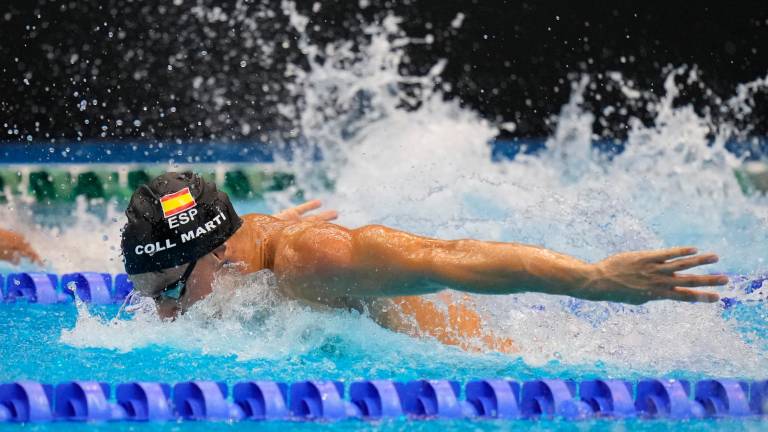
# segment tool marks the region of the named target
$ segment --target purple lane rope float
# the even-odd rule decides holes
[[[522,383],[498,379],[470,381],[462,388],[458,382],[445,380],[418,380],[405,383],[383,380],[357,381],[346,386],[338,381],[310,380],[290,384],[268,381],[248,381],[236,383],[230,390],[224,382],[194,381],[178,383],[173,386],[157,382],[132,382],[115,385],[113,394],[110,384],[88,381],[70,381],[53,386],[32,381],[22,381],[0,384],[0,422],[32,423],[58,421],[261,421],[278,420],[301,421],[375,420],[396,418],[421,419],[507,419],[511,420],[564,419],[568,420],[646,418],[677,420],[708,418],[757,417],[768,415],[768,380],[750,382],[724,379],[709,379],[696,382],[693,387],[689,381],[669,379],[648,379],[635,382],[596,379],[578,382],[556,379],[533,380]]]
[[[78,272],[59,275],[51,273],[37,272],[23,272],[0,275],[0,301],[10,302],[25,301],[29,303],[46,304],[53,304],[74,301],[75,291],[78,297],[84,302],[92,304],[106,304],[121,303],[133,289],[133,285],[127,274],[114,274],[95,272]]]
[[[53,304],[74,301],[75,291],[80,299],[86,303],[95,304],[105,304],[122,303],[133,289],[133,285],[127,274],[122,273],[116,274],[97,272],[80,272],[68,273],[60,275],[52,273],[38,272],[21,272],[17,273],[0,274],[0,302],[12,303],[19,301],[41,304]],[[733,282],[746,294],[750,294],[763,287],[764,282],[768,280],[768,275],[754,276],[731,275]],[[741,300],[730,297],[723,297],[720,304],[726,309],[745,303],[754,302],[760,300]],[[574,299],[573,302],[580,303],[584,301]]]
[[[30,381],[20,381],[0,384],[0,422],[99,421],[224,421],[257,420],[328,421],[351,419],[375,420],[384,418],[443,419],[487,418],[496,419],[523,419],[660,418],[678,420],[683,419],[768,416],[768,380],[747,381],[728,379],[710,379],[694,382],[670,379],[647,379],[636,382],[611,379],[597,379],[578,382],[569,380],[547,379],[519,382],[501,379],[469,381],[463,388],[459,382],[447,380],[418,380],[404,383],[386,380],[357,381],[347,385],[338,381],[321,380],[303,381],[290,384],[270,381],[249,381],[236,383],[231,389],[224,382],[192,381],[172,385],[156,382],[131,382],[112,385],[90,381],[73,381],[53,385]],[[123,302],[133,287],[126,274],[82,272],[59,275],[39,272],[0,274],[0,301],[51,304],[73,301],[75,294],[86,303],[106,305]],[[748,287],[759,289],[753,280]]]

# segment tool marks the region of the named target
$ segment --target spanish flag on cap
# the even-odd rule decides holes
[[[164,218],[167,218],[187,210],[196,206],[196,202],[194,198],[191,194],[189,188],[185,186],[185,188],[177,192],[163,196],[160,200],[163,210]]]

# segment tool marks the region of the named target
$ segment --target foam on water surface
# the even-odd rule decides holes
[[[573,80],[571,100],[563,108],[544,151],[536,155],[519,155],[515,161],[492,163],[488,143],[498,128],[457,102],[445,100],[439,86],[440,62],[425,76],[404,76],[400,70],[408,43],[419,43],[400,31],[398,17],[388,16],[366,28],[363,41],[340,41],[319,47],[303,31],[308,21],[287,1],[282,5],[297,33],[308,67],[292,66],[286,71],[296,103],[285,102],[282,113],[296,119],[296,129],[326,157],[319,163],[309,153],[277,164],[297,174],[296,188],[266,196],[273,210],[288,204],[297,188],[342,212],[339,223],[352,227],[374,222],[441,238],[469,237],[537,244],[594,262],[614,252],[690,244],[721,255],[720,263],[702,270],[757,274],[767,271],[763,258],[768,255],[768,202],[764,196],[744,196],[732,172],[741,160],[725,150],[725,142],[742,131],[675,102],[681,81],[696,81],[695,71],[683,68],[670,71],[661,97],[633,87],[615,75],[629,101],[647,97],[653,123],[630,120],[625,152],[610,158],[593,150],[593,125],[599,115],[584,109],[583,98],[592,81],[586,76]],[[129,319],[112,320],[80,309],[74,327],[62,330],[60,343],[79,348],[104,348],[125,353],[159,346],[190,355],[235,356],[238,361],[269,359],[278,365],[314,350],[341,350],[370,364],[395,364],[429,356],[450,372],[473,362],[510,362],[520,370],[529,366],[554,371],[561,365],[588,373],[608,369],[619,375],[660,374],[683,370],[695,374],[748,377],[763,376],[768,365],[768,336],[762,290],[748,295],[757,302],[740,305],[736,313],[726,313],[720,304],[657,302],[638,307],[575,301],[571,299],[533,294],[475,298],[491,329],[515,340],[521,349],[519,359],[493,354],[469,354],[429,341],[420,341],[382,329],[364,316],[343,311],[319,311],[270,295],[268,274],[240,280],[221,278],[214,295],[174,322],[160,322],[151,312],[141,311]],[[0,209],[10,226],[23,231],[56,271],[96,269],[119,272],[119,229],[125,218],[107,203],[106,217],[94,218],[81,206],[61,227],[38,231],[20,207]],[[739,116],[752,93],[763,90],[765,79],[742,85],[724,106]],[[733,283],[722,293],[745,300],[747,296]],[[193,11],[199,19],[219,19],[198,7]],[[328,355],[324,371],[334,371],[334,356]],[[238,203],[238,211],[248,211],[248,203]]]

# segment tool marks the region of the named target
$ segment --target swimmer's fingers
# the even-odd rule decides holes
[[[314,221],[330,221],[334,220],[338,218],[338,213],[334,210],[327,210],[329,211],[324,211],[317,214],[304,217],[303,220]]]
[[[300,215],[293,209],[287,209],[277,213],[274,213],[272,216],[278,219],[289,221],[297,221],[300,219]]]
[[[685,270],[699,266],[716,263],[719,259],[717,255],[709,253],[696,256],[668,261],[660,265],[661,270],[668,273],[672,273]]]
[[[645,261],[652,262],[663,263],[668,260],[681,257],[693,255],[697,253],[697,249],[693,247],[675,247],[671,248],[651,251],[643,252],[643,257]]]
[[[328,221],[335,220],[338,216],[338,212],[334,210],[328,210],[312,215],[304,215],[307,213],[322,207],[322,201],[315,199],[303,203],[275,214],[273,216],[279,219],[291,221]]]
[[[19,249],[10,251],[0,251],[0,260],[4,259],[16,265],[20,263],[22,259],[26,259],[33,263],[37,265],[43,265],[43,262],[39,255],[30,247],[27,245],[23,245]]]
[[[682,287],[718,286],[728,284],[729,278],[724,275],[674,275],[671,279],[671,285]]]
[[[39,255],[33,250],[31,248],[29,249],[24,251],[19,254],[23,257],[27,259],[33,263],[39,265],[43,265],[43,261]]]
[[[720,298],[718,294],[704,291],[681,287],[675,287],[662,295],[664,299],[674,300],[688,302],[703,302],[710,303],[717,302]]]
[[[279,219],[291,221],[297,221],[302,220],[302,215],[305,213],[321,207],[322,204],[320,200],[313,200],[307,201],[294,207],[289,208],[282,211],[274,214],[273,216]]]
[[[322,202],[318,199],[314,199],[305,202],[292,208],[300,215],[304,215],[303,214],[308,212],[319,208],[322,206]]]

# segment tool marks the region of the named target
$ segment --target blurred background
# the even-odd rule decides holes
[[[297,135],[295,120],[277,106],[292,101],[286,86],[286,65],[306,62],[297,44],[298,36],[278,2],[189,0],[146,2],[126,0],[8,0],[0,8],[0,119],[3,141],[72,139],[113,140],[117,138],[233,140],[269,140],[284,134]],[[620,2],[403,0],[297,1],[296,8],[310,19],[306,34],[316,43],[367,38],[362,26],[391,14],[402,18],[402,30],[414,40],[401,67],[404,73],[422,74],[442,58],[447,61],[444,72],[434,82],[448,98],[454,98],[498,125],[501,138],[545,137],[552,133],[554,118],[568,99],[575,74],[591,73],[590,87],[585,91],[585,107],[610,105],[611,98],[624,99],[621,88],[605,74],[616,71],[631,85],[662,94],[662,82],[672,67],[689,66],[698,70],[698,82],[682,89],[676,104],[692,102],[696,110],[716,117],[733,115],[719,110],[722,95],[733,95],[736,85],[765,75],[768,70],[768,4],[763,0],[712,3],[626,1]],[[602,138],[623,138],[629,116],[652,122],[645,94],[611,112],[596,111],[595,133]],[[766,92],[760,92],[748,119],[723,119],[747,123],[751,134],[764,135],[768,130]]]

